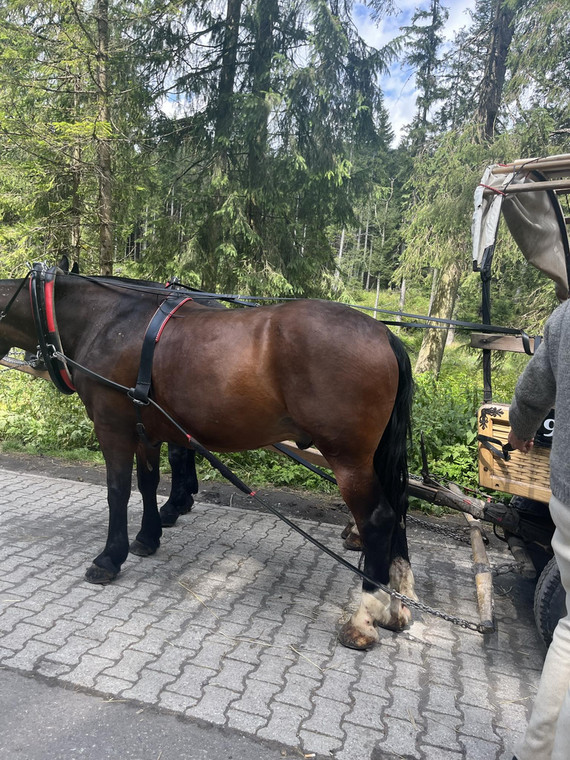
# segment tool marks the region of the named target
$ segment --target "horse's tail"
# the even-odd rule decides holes
[[[414,387],[410,360],[402,341],[389,331],[389,341],[397,360],[399,371],[398,389],[391,416],[374,456],[374,468],[382,486],[386,499],[395,511],[398,521],[405,517],[408,504],[408,473],[407,452],[408,442],[411,437],[411,410]]]

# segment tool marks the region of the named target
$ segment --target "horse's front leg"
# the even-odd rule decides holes
[[[144,446],[141,443],[137,449],[137,478],[138,486],[143,502],[143,514],[141,528],[135,539],[129,547],[131,553],[140,556],[149,556],[155,553],[159,547],[162,529],[157,503],[157,490],[160,478],[160,447]]]
[[[160,509],[160,515],[162,527],[170,527],[174,526],[179,516],[189,513],[194,503],[193,495],[198,492],[198,483],[195,462],[195,452],[190,449],[173,444],[168,444],[168,457],[171,468],[172,476],[171,492],[167,501]]]
[[[118,574],[128,554],[127,509],[131,491],[131,484],[134,450],[134,445],[114,433],[106,434],[98,432],[98,437],[106,463],[107,479],[107,494],[109,513],[108,533],[105,548],[95,559],[85,574],[85,579],[91,583],[106,584],[112,581]]]

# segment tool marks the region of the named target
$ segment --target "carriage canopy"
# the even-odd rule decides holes
[[[561,301],[568,298],[570,278],[570,252],[566,220],[557,193],[570,193],[570,154],[540,159],[524,159],[508,165],[494,164],[487,168],[475,192],[472,228],[474,270],[484,273],[490,270],[501,212],[514,239],[526,259],[554,281],[557,295]]]

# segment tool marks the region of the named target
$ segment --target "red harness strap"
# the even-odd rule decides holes
[[[32,310],[42,357],[47,368],[51,379],[59,391],[66,394],[73,394],[75,390],[69,370],[65,361],[53,357],[54,351],[63,354],[55,313],[54,289],[56,276],[56,268],[46,269],[44,265],[35,264],[30,274],[30,294]]]
[[[184,304],[194,299],[187,297],[182,299],[178,296],[169,296],[158,308],[149,323],[144,337],[136,386],[129,395],[137,404],[148,404],[151,385],[152,367],[154,351],[166,325],[170,319]]]

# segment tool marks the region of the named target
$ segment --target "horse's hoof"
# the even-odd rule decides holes
[[[168,513],[168,514],[162,512],[160,513],[161,523],[162,528],[168,528],[172,527],[176,524],[179,514],[174,514]]]
[[[87,582],[100,585],[106,585],[113,581],[117,576],[119,572],[114,572],[94,564],[92,564],[87,570],[84,577]]]
[[[341,535],[341,539],[345,539],[350,533],[353,527],[353,523],[349,522],[345,527],[342,532]]]
[[[349,532],[345,538],[343,543],[344,547],[348,550],[357,551],[362,551],[363,547],[362,542],[360,535],[355,533]]]
[[[173,527],[176,523],[179,516],[190,513],[192,509],[194,502],[193,498],[191,496],[189,500],[186,504],[179,507],[167,502],[162,506],[159,512],[162,527]]]
[[[338,637],[341,644],[348,648],[359,650],[365,650],[370,648],[378,642],[379,636],[373,625],[365,631],[359,629],[349,621],[343,625],[339,632]]]
[[[190,499],[188,503],[178,509],[179,515],[185,515],[191,512],[194,502],[194,500],[191,496]]]
[[[142,543],[137,538],[130,543],[129,550],[130,553],[138,556],[145,557],[153,555],[157,550],[158,546],[154,548]]]
[[[410,609],[401,603],[398,610],[395,614],[393,614],[388,624],[382,626],[395,632],[399,632],[410,626],[412,619],[412,614]]]

